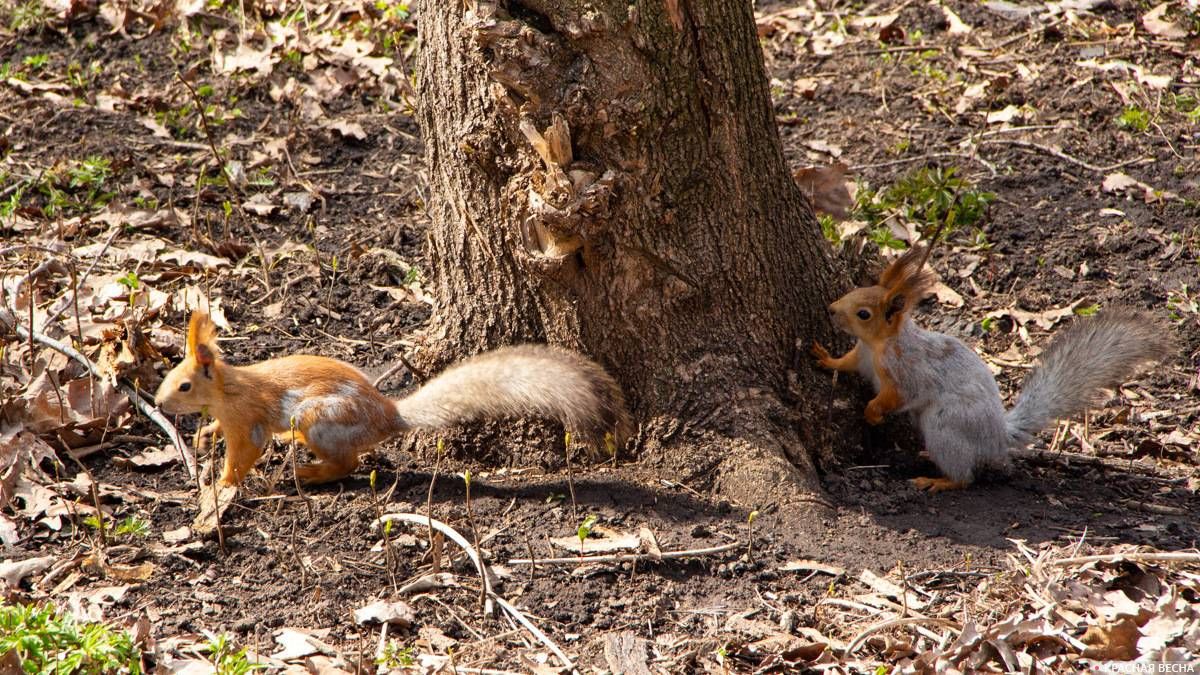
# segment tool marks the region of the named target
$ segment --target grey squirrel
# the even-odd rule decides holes
[[[911,413],[922,435],[927,453],[946,477],[913,479],[918,488],[936,491],[962,488],[971,483],[981,469],[1006,467],[1011,449],[1027,446],[1051,421],[1083,413],[1102,389],[1114,389],[1143,363],[1163,360],[1171,350],[1167,333],[1148,313],[1131,309],[1108,310],[1090,318],[1080,318],[1058,334],[1041,354],[1041,363],[1027,377],[1015,406],[1005,412],[997,383],[979,356],[957,338],[918,327],[908,314],[934,282],[924,267],[925,249],[916,245],[886,268],[874,286],[853,289],[828,308],[835,326],[859,340],[844,356],[834,358],[816,341],[811,349],[821,366],[843,372],[857,372],[872,383],[877,393],[865,409],[867,423],[879,424],[885,414],[897,410]]]
[[[226,440],[226,457],[221,481],[228,485],[240,483],[261,455],[264,446],[273,435],[285,441],[292,438],[306,445],[320,461],[297,467],[297,477],[312,484],[344,478],[357,468],[360,456],[388,438],[413,429],[438,429],[485,417],[500,417],[534,414],[556,418],[596,450],[619,448],[628,436],[629,422],[622,392],[612,377],[594,362],[578,354],[542,344],[508,347],[477,355],[451,367],[405,398],[393,400],[383,396],[357,368],[332,358],[306,355],[285,356],[245,366],[232,366],[221,361],[215,338],[216,328],[207,314],[198,310],[191,315],[185,359],[168,373],[155,394],[156,403],[167,413],[183,414],[207,411],[216,420],[202,430],[202,434],[222,433]]]

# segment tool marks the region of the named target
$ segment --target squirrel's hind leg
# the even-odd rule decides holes
[[[396,432],[393,424],[395,416],[394,404],[380,395],[374,398],[358,399],[345,395],[332,396],[306,401],[308,409],[299,421],[298,426],[305,443],[319,461],[297,467],[297,477],[305,483],[318,483],[336,481],[353,473],[359,465],[359,457]]]
[[[335,481],[348,476],[358,468],[360,455],[369,450],[375,444],[366,441],[374,440],[364,436],[356,425],[344,425],[322,421],[312,425],[305,429],[304,439],[307,446],[319,461],[298,466],[296,470],[297,476],[302,482],[315,484]]]
[[[342,479],[350,475],[359,467],[359,454],[352,453],[324,457],[321,461],[301,465],[296,468],[296,476],[302,482],[309,484],[314,484],[330,482]]]
[[[289,443],[293,442],[307,446],[308,442],[303,433],[298,430],[287,430],[289,431],[278,432],[273,434],[273,438],[280,443]]]
[[[927,490],[932,493],[945,491],[965,489],[970,483],[960,481],[956,481],[946,478],[918,477],[910,480],[910,483],[920,490]]]

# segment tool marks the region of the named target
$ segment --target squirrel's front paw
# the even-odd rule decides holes
[[[219,422],[214,421],[200,428],[196,433],[195,444],[197,451],[205,451],[215,442],[217,433],[220,433],[221,428]]]
[[[819,365],[826,368],[832,368],[832,358],[829,352],[818,342],[814,340],[812,347],[810,349],[810,353],[818,359]]]
[[[868,423],[874,426],[881,424],[884,418],[884,413],[881,406],[875,401],[871,401],[867,406],[865,412],[865,418]]]

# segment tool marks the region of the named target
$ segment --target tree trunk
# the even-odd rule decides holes
[[[443,360],[507,343],[542,340],[574,348],[602,361],[624,388],[638,429],[637,449],[661,466],[664,477],[705,482],[747,506],[819,491],[810,451],[824,439],[829,383],[813,367],[806,348],[814,338],[829,339],[825,306],[841,285],[810,207],[790,176],[776,128],[751,3],[727,0],[527,0],[504,2],[436,0],[419,9],[419,121],[423,129],[432,190],[430,250],[438,302],[431,337]]]

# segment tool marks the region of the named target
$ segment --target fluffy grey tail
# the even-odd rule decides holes
[[[605,450],[605,436],[610,433],[617,448],[622,447],[628,437],[630,425],[621,389],[610,375],[598,364],[576,353],[547,345],[524,345],[502,348],[474,356],[444,371],[408,397],[396,401],[397,411],[405,428],[437,429],[484,418],[501,418],[531,415],[558,419],[567,430],[599,452]]]
[[[1052,421],[1082,413],[1092,404],[1102,389],[1115,389],[1143,363],[1163,360],[1171,350],[1169,331],[1146,312],[1128,309],[1114,309],[1090,318],[1081,318],[1057,335],[1041,356],[1041,363],[1026,379],[1016,404],[1006,415],[1007,433],[1014,444],[1026,445]]]

